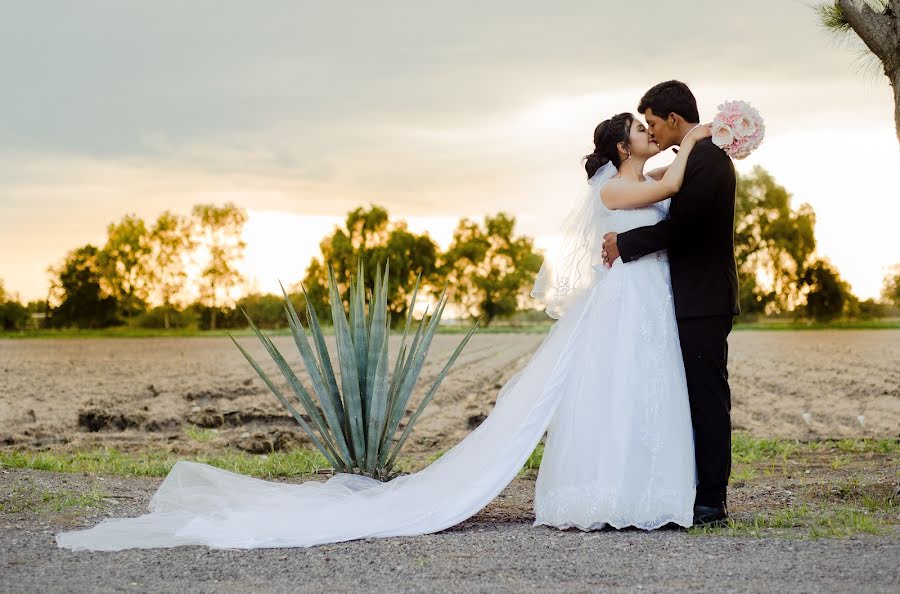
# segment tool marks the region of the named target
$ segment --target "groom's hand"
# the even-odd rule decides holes
[[[617,233],[608,233],[604,235],[602,254],[604,265],[609,268],[612,264],[619,256],[619,252],[617,244]]]

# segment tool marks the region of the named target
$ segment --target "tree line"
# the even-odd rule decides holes
[[[261,327],[280,327],[285,324],[281,295],[250,293],[234,301],[233,293],[247,284],[235,266],[246,248],[240,234],[247,219],[246,211],[230,204],[196,204],[188,217],[166,211],[150,224],[131,214],[108,226],[104,246],[88,244],[72,249],[58,264],[47,269],[52,283],[46,299],[23,304],[6,292],[0,279],[0,323],[5,331],[32,328],[103,328],[120,325],[144,327],[216,329],[247,326],[242,309]],[[403,220],[391,220],[388,211],[381,206],[358,207],[320,243],[321,255],[312,259],[300,284],[287,288],[296,307],[303,309],[308,298],[321,319],[330,319],[327,285],[327,265],[332,267],[342,295],[348,294],[350,277],[361,260],[371,277],[378,266],[390,261],[389,309],[393,320],[403,320],[416,277],[421,274],[423,289],[435,295],[446,283],[452,304],[465,316],[483,317],[485,323],[518,315],[540,319],[528,294],[543,259],[532,238],[515,233],[515,218],[503,212],[486,216],[483,223],[461,218],[445,251],[426,234],[413,233]],[[842,317],[867,318],[887,316],[900,307],[900,264],[885,276],[881,300],[858,300],[830,261],[816,255],[815,213],[807,203],[793,209],[789,192],[758,166],[749,175],[739,176],[736,199],[736,256],[740,277],[742,316],[748,320],[763,315],[786,315],[826,321]]]

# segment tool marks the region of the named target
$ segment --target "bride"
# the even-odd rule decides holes
[[[112,550],[200,545],[218,548],[302,547],[371,537],[409,536],[437,532],[461,522],[481,510],[513,480],[545,432],[549,431],[537,480],[534,503],[535,525],[588,530],[632,526],[649,530],[672,522],[685,527],[692,525],[696,469],[687,389],[674,312],[668,266],[664,251],[630,263],[604,268],[600,254],[603,234],[653,224],[666,217],[670,198],[681,187],[688,155],[697,141],[710,135],[709,126],[698,126],[686,137],[672,165],[643,175],[645,162],[660,151],[647,130],[631,113],[621,113],[601,123],[594,132],[595,149],[585,160],[589,182],[585,196],[566,221],[562,257],[543,264],[532,294],[547,303],[547,313],[558,320],[527,364],[501,388],[494,410],[471,434],[423,470],[385,482],[340,472],[325,482],[309,481],[299,484],[268,482],[186,460],[177,462],[151,500],[150,513],[134,518],[107,519],[91,529],[59,533],[57,545],[74,550]]]

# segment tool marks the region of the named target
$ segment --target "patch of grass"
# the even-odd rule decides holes
[[[493,325],[485,327],[481,325],[476,332],[479,334],[543,334],[548,333],[553,324],[551,323],[541,323],[521,324],[511,325],[494,323]],[[439,326],[438,330],[438,334],[465,334],[471,329],[471,323],[463,323],[456,325]]]
[[[693,527],[688,530],[689,534],[697,536],[765,537],[808,538],[834,538],[852,536],[862,533],[881,534],[890,524],[879,515],[849,506],[833,506],[817,507],[807,504],[782,508],[772,513],[758,513],[747,519],[730,519],[726,525],[717,527],[711,526]]]
[[[777,459],[785,460],[799,449],[800,441],[784,439],[763,439],[753,438],[741,432],[735,432],[732,438],[732,459],[734,463],[752,463]]]
[[[772,439],[751,437],[744,432],[734,432],[732,438],[732,458],[734,463],[755,463],[765,461],[784,461],[792,457],[809,453],[826,452],[835,449],[843,453],[861,454],[865,453],[894,454],[900,453],[900,439],[880,438],[858,438],[835,440],[823,440],[804,442],[795,439],[777,438]],[[841,461],[835,462],[839,466],[853,459],[841,457]]]
[[[534,471],[539,469],[541,463],[544,450],[544,443],[539,443],[526,461],[521,472]]]
[[[769,514],[757,513],[749,519],[738,519],[730,518],[726,524],[721,526],[701,526],[689,528],[689,533],[693,535],[716,536],[762,536],[764,531],[779,530],[784,534],[784,530],[801,527],[812,511],[806,504],[794,507],[786,507]]]
[[[303,449],[259,455],[237,452],[229,452],[213,455],[175,455],[169,452],[155,451],[139,453],[123,453],[113,449],[101,448],[93,450],[62,453],[0,450],[0,467],[42,470],[57,472],[81,472],[101,475],[130,477],[134,476],[165,477],[177,461],[184,460],[203,463],[244,475],[267,478],[301,477],[333,469],[317,450]],[[422,459],[414,456],[399,456],[395,463],[395,470],[399,473],[415,472],[423,467]],[[442,451],[426,461],[426,466],[441,456]]]
[[[65,490],[55,492],[51,491],[44,492],[41,497],[42,504],[57,512],[63,511],[70,508],[84,508],[95,507],[108,497],[106,493],[98,489],[94,488],[89,491],[84,493],[75,493]]]
[[[319,452],[301,449],[285,452],[277,452],[266,455],[254,455],[243,453],[227,453],[210,456],[173,455],[167,452],[149,452],[141,454],[125,454],[113,449],[102,448],[95,450],[70,453],[0,451],[0,465],[11,468],[23,468],[61,472],[78,472],[122,476],[166,476],[177,460],[187,460],[204,463],[237,473],[264,478],[288,477],[312,474],[331,467]]]
[[[38,488],[30,484],[18,484],[0,500],[0,513],[16,514],[26,512],[38,513],[50,511],[61,512],[71,509],[82,509],[96,507],[102,503],[109,495],[95,487],[84,493],[76,493],[66,490],[54,490]]]
[[[124,326],[100,329],[77,329],[79,328],[29,330],[12,332],[8,331],[0,331],[0,338],[126,338],[181,337],[220,337],[227,340],[226,330],[235,336],[256,336],[249,328],[206,330],[191,328],[175,328],[169,329],[128,327]],[[267,335],[276,336],[291,336],[290,328],[262,329]],[[329,326],[323,326],[323,334],[328,335],[333,335],[333,328]]]
[[[851,479],[837,483],[833,488],[833,492],[836,497],[841,500],[851,500],[859,498],[863,495],[863,491],[859,479]]]
[[[0,331],[0,338],[117,338],[172,337],[219,337],[226,338],[225,330],[201,330],[194,328],[176,328],[170,329],[122,327],[100,329],[46,329],[19,331]],[[765,319],[753,322],[741,322],[735,324],[734,329],[740,331],[790,331],[813,330],[867,330],[900,329],[900,318],[885,318],[874,320],[840,320],[829,322],[817,322],[806,320],[795,320]],[[503,334],[507,333],[544,334],[552,327],[552,322],[505,322],[500,320],[487,327],[479,327],[478,334]],[[438,334],[465,334],[471,328],[471,323],[465,322],[457,324],[447,324],[439,326]],[[274,336],[290,336],[289,327],[264,330],[268,334]],[[228,329],[234,336],[253,336],[252,331],[248,328]],[[327,335],[333,335],[333,327],[323,325],[323,332]]]
[[[149,328],[114,327],[102,329],[47,329],[16,331],[0,331],[0,339],[35,338],[142,338],[165,337],[219,337],[227,339],[226,329],[215,330],[203,330],[188,328],[163,329]],[[508,324],[496,323],[488,327],[479,327],[477,334],[543,334],[549,331],[552,323]],[[471,321],[458,324],[439,325],[437,333],[450,335],[465,334],[471,329]],[[270,336],[291,336],[290,328],[286,328],[263,329],[264,333]],[[245,336],[251,337],[256,335],[248,328],[227,329],[235,337]],[[324,335],[334,335],[334,327],[322,325]],[[392,333],[398,334],[402,332],[402,328],[392,330]]]
[[[863,439],[843,439],[832,442],[835,447],[842,452],[855,453],[870,453],[893,454],[900,453],[900,439],[879,439],[865,438]]]
[[[875,320],[840,320],[829,322],[817,322],[806,320],[763,320],[755,322],[742,322],[734,324],[734,329],[740,331],[787,331],[810,330],[867,330],[900,329],[900,320],[892,318]]]
[[[426,459],[427,464],[429,464],[429,465],[434,462],[440,458],[444,455],[445,451],[442,450],[431,455]]]
[[[744,432],[734,432],[732,440],[732,460],[735,465],[757,465],[757,468],[739,467],[733,471],[731,479],[735,481],[750,481],[758,475],[760,465],[765,464],[764,474],[769,477],[777,472],[784,474],[787,460],[808,453],[829,451],[835,448],[843,452],[891,454],[900,452],[900,439],[876,439],[866,438],[804,442],[793,439],[776,438],[772,439],[751,437]],[[534,450],[523,467],[523,471],[539,469],[544,450],[543,441]],[[853,461],[853,456],[836,456],[831,465],[836,470],[844,467]]]
[[[183,429],[186,435],[191,439],[198,442],[203,443],[210,441],[218,432],[218,430],[213,428],[204,428],[191,424],[187,424]]]
[[[744,467],[737,469],[732,469],[730,480],[731,483],[743,483],[750,481],[756,477],[756,469],[751,467]]]
[[[852,456],[836,456],[832,459],[831,463],[831,467],[835,470],[839,470],[849,465],[852,461]]]
[[[827,537],[831,538],[851,536],[861,533],[865,533],[877,535],[881,533],[885,523],[878,518],[863,511],[850,508],[837,508],[824,515],[816,518],[816,524],[810,528],[809,536],[813,538]]]
[[[894,497],[881,497],[865,494],[861,497],[860,502],[861,506],[869,513],[876,513],[883,512],[890,513],[895,510],[896,507],[900,506],[900,502]]]

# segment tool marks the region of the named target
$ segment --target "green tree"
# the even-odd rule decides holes
[[[818,7],[821,21],[826,28],[836,32],[848,34],[852,31],[865,45],[867,49],[880,61],[893,92],[895,108],[894,116],[896,133],[900,142],[900,0],[832,0]]]
[[[900,308],[900,264],[896,264],[890,267],[883,280],[881,295],[882,300],[886,303],[891,304],[895,307]]]
[[[806,265],[811,260],[816,244],[814,232],[815,215],[810,205],[802,204],[797,210],[791,209],[791,194],[761,167],[756,166],[749,175],[739,177],[736,192],[735,256],[737,261],[741,291],[741,307],[744,314],[784,312],[793,309],[801,299],[801,276]]]
[[[279,295],[251,293],[243,297],[236,302],[234,311],[230,312],[226,322],[229,327],[242,328],[249,326],[243,311],[249,316],[257,327],[271,329],[288,327],[288,321],[286,315],[284,298]],[[305,311],[306,303],[302,294],[290,295],[291,301],[297,311]]]
[[[151,250],[149,233],[143,220],[133,215],[127,215],[118,223],[112,223],[107,228],[107,242],[98,255],[97,262],[100,269],[105,290],[116,299],[122,313],[129,320],[135,315],[145,310],[148,294],[149,258]]]
[[[151,297],[156,297],[162,308],[164,328],[170,329],[170,315],[178,295],[183,291],[187,276],[185,264],[187,253],[196,246],[190,232],[190,220],[165,210],[158,218],[150,232],[150,252],[147,278]]]
[[[438,248],[428,234],[418,235],[411,232],[404,221],[390,222],[387,210],[374,205],[367,209],[360,207],[348,213],[344,228],[335,228],[334,232],[320,243],[322,259],[314,258],[310,264],[303,282],[311,303],[315,307],[317,315],[324,319],[331,318],[327,286],[327,265],[332,267],[342,298],[347,298],[350,277],[356,275],[358,262],[362,260],[370,286],[378,265],[383,269],[386,262],[390,261],[390,280],[388,294],[388,306],[394,323],[398,323],[405,319],[408,302],[417,277],[421,273],[424,285],[434,288],[441,283],[437,268]]]
[[[117,323],[116,314],[119,308],[115,297],[106,293],[101,286],[102,273],[99,264],[100,251],[96,246],[88,244],[69,252],[62,264],[49,270],[53,278],[51,291],[53,298],[60,304],[51,310],[51,322],[53,326],[60,327],[98,328],[111,326]]]
[[[201,273],[201,302],[212,309],[210,329],[216,330],[217,309],[223,304],[231,303],[231,291],[242,283],[244,279],[234,264],[243,257],[243,251],[246,245],[240,236],[247,218],[245,211],[231,203],[227,203],[220,207],[210,204],[195,205],[192,211],[193,221],[193,236],[199,245],[207,247],[209,258]]]
[[[29,313],[26,307],[20,303],[17,297],[7,294],[2,279],[0,279],[0,328],[6,331],[12,331],[24,329],[29,319]]]
[[[520,306],[526,288],[532,285],[542,263],[541,255],[534,251],[533,240],[528,236],[515,237],[514,232],[515,218],[502,212],[494,216],[485,216],[484,227],[468,219],[462,219],[454,232],[453,240],[447,251],[442,257],[442,271],[449,283],[451,299],[473,317],[483,316],[487,327],[494,318],[513,314]]]
[[[838,318],[848,309],[855,304],[856,299],[852,294],[847,283],[840,276],[837,270],[826,260],[819,259],[805,269],[802,280],[807,290],[805,312],[808,316],[818,321],[828,321]]]
[[[873,299],[868,299],[859,302],[856,309],[853,314],[862,319],[871,319],[887,317],[890,313],[890,304],[879,302]]]

